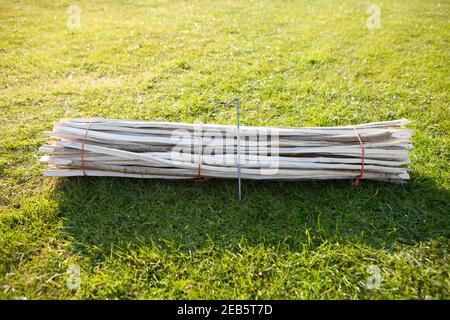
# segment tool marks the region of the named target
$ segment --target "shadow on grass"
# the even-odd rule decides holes
[[[236,182],[219,180],[205,183],[125,179],[76,178],[72,179],[61,179],[56,190],[61,215],[65,220],[66,231],[83,251],[83,247],[95,246],[101,249],[109,249],[112,244],[124,244],[153,243],[162,247],[168,243],[183,250],[193,250],[201,248],[211,241],[218,247],[233,247],[243,240],[250,244],[263,243],[267,245],[295,247],[301,243],[318,244],[324,241],[349,243],[355,241],[375,247],[389,247],[396,242],[409,243],[449,236],[447,218],[449,192],[438,188],[429,180],[413,180],[404,186],[364,181],[360,187],[352,187],[350,181],[310,182],[243,182],[243,201],[239,204],[236,200]]]

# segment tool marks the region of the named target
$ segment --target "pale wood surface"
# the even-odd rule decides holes
[[[39,151],[48,154],[40,159],[49,166],[43,173],[47,176],[99,176],[167,179],[197,179],[199,162],[202,176],[216,178],[236,178],[237,141],[235,127],[227,125],[174,123],[108,119],[64,119],[54,124],[53,131],[45,133],[49,140]],[[409,179],[408,169],[404,166],[410,162],[408,151],[412,146],[409,140],[413,131],[403,128],[410,121],[403,119],[391,121],[371,123],[349,126],[307,128],[241,127],[240,147],[243,179],[289,180],[352,179],[361,173],[361,146],[356,131],[364,145],[364,179],[370,179],[395,182],[401,182]],[[256,139],[261,130],[276,130],[278,141]],[[181,155],[173,152],[175,146],[189,149],[189,153]],[[276,150],[277,155],[264,152],[264,148],[272,152]],[[216,134],[225,139],[217,140]],[[213,150],[213,155],[207,152]]]

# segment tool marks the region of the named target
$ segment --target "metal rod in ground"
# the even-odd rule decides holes
[[[240,154],[241,150],[240,149],[240,127],[239,122],[240,124],[239,111],[239,101],[237,97],[227,103],[227,106],[234,102],[236,103],[236,117],[237,137],[237,164],[238,184],[238,200],[240,203],[241,199],[241,171]]]

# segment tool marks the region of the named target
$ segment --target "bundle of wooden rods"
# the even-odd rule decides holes
[[[236,178],[239,170],[243,179],[286,180],[361,179],[368,179],[395,182],[402,182],[409,179],[408,169],[404,166],[409,163],[408,149],[412,148],[410,141],[412,132],[402,126],[410,122],[405,119],[348,126],[291,128],[283,127],[241,127],[239,136],[240,148],[237,149],[237,131],[235,126],[227,125],[177,123],[106,119],[62,119],[54,124],[53,131],[44,133],[50,138],[40,151],[48,154],[40,159],[49,166],[44,172],[44,176],[95,176],[175,179]]]

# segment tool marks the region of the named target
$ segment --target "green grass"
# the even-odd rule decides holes
[[[381,7],[381,29],[369,30],[366,25],[368,1],[95,1],[1,1],[0,6],[0,298],[57,299],[105,298],[118,299],[152,298],[391,299],[450,299],[449,239],[450,179],[449,62],[449,1],[376,1]],[[51,129],[53,122],[63,117],[103,117],[234,124],[234,109],[224,103],[237,95],[242,100],[241,124],[249,125],[306,126],[339,125],[404,118],[413,120],[412,180],[403,186],[365,181],[359,188],[352,187],[350,181],[297,183],[265,182],[243,182],[243,203],[236,203],[236,181],[211,181],[204,183],[88,178],[65,179],[43,178],[38,149],[46,140],[43,131]],[[66,287],[67,269],[73,263],[81,267],[81,287],[75,291]],[[70,30],[66,24],[70,4],[78,4],[82,10],[80,30]],[[380,289],[367,289],[366,284],[372,264],[380,268],[382,280]]]

